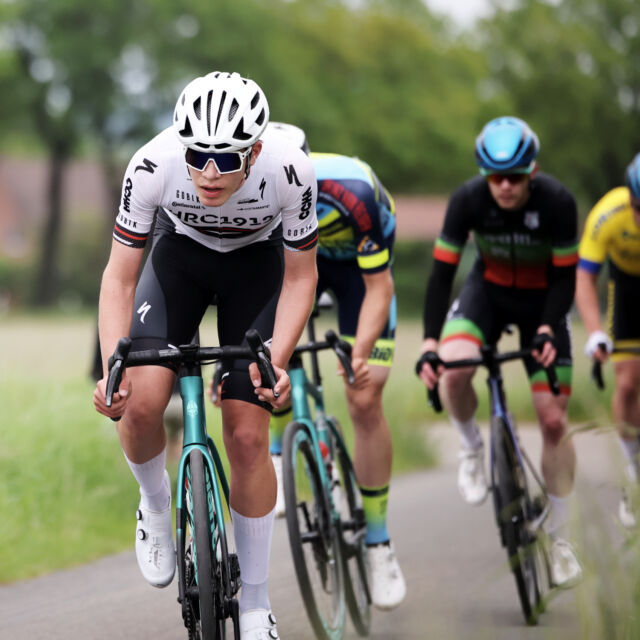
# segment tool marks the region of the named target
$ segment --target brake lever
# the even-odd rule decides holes
[[[349,384],[353,384],[355,378],[353,369],[351,363],[352,346],[347,341],[341,340],[333,330],[328,330],[325,334],[325,338],[338,357],[341,364],[344,369]]]
[[[108,361],[108,366],[109,372],[107,381],[105,398],[107,407],[112,407],[113,395],[118,392],[119,388],[126,365],[126,360],[131,348],[131,339],[128,337],[123,337],[119,340],[114,352]],[[116,422],[120,421],[121,416],[111,418],[112,421]]]
[[[266,388],[272,389],[274,394],[274,398],[279,397],[279,393],[276,392],[274,388],[277,382],[276,374],[270,359],[270,352],[268,348],[264,343],[258,331],[254,329],[250,329],[245,333],[245,338],[254,356],[260,372],[262,385]]]

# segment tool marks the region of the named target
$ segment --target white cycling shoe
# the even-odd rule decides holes
[[[627,488],[623,488],[618,508],[618,516],[621,524],[628,529],[634,529],[638,523],[634,511],[630,493]]]
[[[480,448],[474,449],[462,448],[458,455],[460,461],[458,472],[458,489],[462,497],[468,504],[477,505],[483,503],[487,496],[488,492],[488,488],[484,466],[484,448],[481,444]]]
[[[551,541],[549,552],[549,562],[550,576],[553,586],[561,588],[570,588],[576,585],[582,579],[582,568],[570,543],[562,538],[556,538]]]
[[[173,538],[171,500],[167,508],[161,511],[153,511],[144,507],[141,502],[137,511],[136,540],[135,547],[138,564],[141,572],[146,581],[153,586],[160,588],[165,587],[170,584],[173,579],[176,567],[176,552]],[[165,470],[165,481],[169,484],[169,477]]]
[[[272,454],[271,457],[274,467],[277,481],[277,494],[275,508],[275,517],[278,518],[284,517],[285,513],[285,502],[283,482],[283,469],[282,454]]]
[[[276,625],[276,619],[272,612],[266,609],[252,609],[240,613],[240,635],[242,640],[277,640],[279,637]]]
[[[394,608],[402,602],[406,595],[406,583],[395,554],[393,546],[390,542],[375,545],[367,546],[366,554],[370,591],[373,604],[381,610],[389,610]]]

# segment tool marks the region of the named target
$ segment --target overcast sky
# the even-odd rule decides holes
[[[468,26],[475,18],[486,15],[489,9],[489,4],[487,0],[425,0],[428,6],[435,12],[447,14],[462,26]]]

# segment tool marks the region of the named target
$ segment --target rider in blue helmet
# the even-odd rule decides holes
[[[566,437],[568,401],[571,387],[572,356],[567,314],[573,302],[577,256],[577,205],[568,190],[554,177],[537,171],[538,138],[526,122],[516,117],[502,116],[487,122],[475,141],[475,159],[481,174],[465,182],[451,195],[442,230],[434,246],[434,258],[424,303],[424,333],[418,372],[426,386],[433,388],[439,378],[448,415],[460,434],[461,444],[458,489],[467,504],[481,504],[489,493],[485,474],[483,439],[475,419],[477,397],[472,384],[474,369],[441,370],[432,368],[429,361],[434,351],[444,360],[478,357],[481,346],[496,344],[506,324],[517,324],[523,347],[535,346],[534,357],[525,362],[543,440],[541,467],[552,507],[544,528],[554,541],[550,547],[550,567],[553,584],[566,587],[575,583],[581,575],[581,567],[566,539],[568,515],[577,459],[571,439]],[[472,232],[478,257],[457,298],[449,307],[454,278],[465,243]],[[542,368],[555,364],[562,395],[552,396]]]
[[[487,123],[476,139],[475,148],[475,158],[482,174],[486,175],[497,172],[522,173],[528,174],[534,170],[539,149],[538,137],[523,120],[515,117],[499,117]]]
[[[625,174],[625,184],[629,189],[633,198],[640,199],[640,153],[638,153],[627,167]]]

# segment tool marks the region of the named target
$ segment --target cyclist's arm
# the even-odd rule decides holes
[[[354,346],[352,352],[352,358],[360,358],[368,360],[376,341],[379,337],[388,319],[390,306],[394,292],[394,284],[390,268],[388,267],[382,271],[368,274],[362,274],[365,285],[365,294],[359,314]]]
[[[99,332],[103,364],[103,371],[106,376],[108,359],[113,352],[119,338],[129,335],[137,278],[139,269],[143,255],[143,249],[129,248],[114,239],[108,263],[103,274],[99,302]]]
[[[579,267],[577,271],[575,302],[581,318],[584,324],[588,334],[603,330],[601,319],[600,308],[596,285],[598,274],[590,272]]]
[[[575,292],[576,268],[578,260],[577,221],[577,208],[574,198],[567,191],[558,195],[558,207],[553,219],[554,227],[552,238],[552,251],[551,264],[549,268],[548,288],[541,320],[541,325],[557,326],[569,311],[573,302]]]
[[[284,275],[281,293],[278,301],[272,342],[270,347],[272,361],[274,365],[282,369],[286,368],[290,357],[302,333],[313,306],[317,282],[316,251],[315,245],[312,249],[301,251],[284,250]]]
[[[432,270],[427,283],[423,309],[423,339],[432,338],[437,343],[447,312],[454,278],[460,261],[462,250],[466,242],[471,227],[470,216],[471,206],[466,195],[465,185],[452,194],[446,213],[442,230],[434,245]]]

